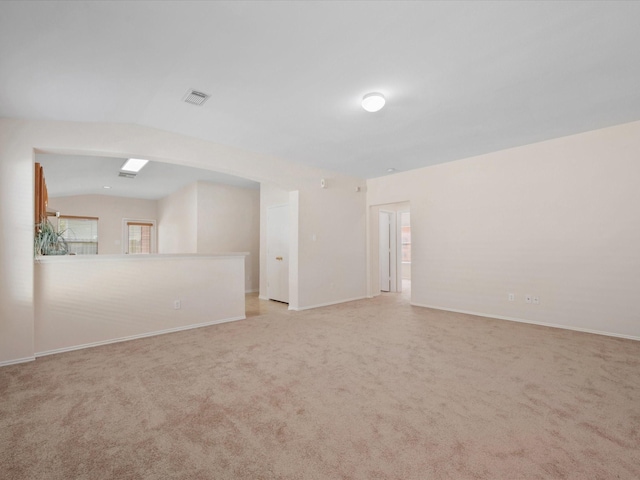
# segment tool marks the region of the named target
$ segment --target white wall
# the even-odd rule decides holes
[[[115,256],[83,256],[45,257],[35,264],[36,285],[35,352],[39,354],[53,353],[126,339],[245,318],[244,269],[244,256],[223,256],[119,255]],[[179,310],[174,308],[176,299],[181,302]]]
[[[366,193],[357,192],[340,178],[327,178],[327,189],[316,188],[300,191],[298,198],[299,211],[298,216],[298,268],[306,273],[298,278],[300,309],[308,308],[366,297]],[[306,212],[318,209],[323,212],[319,215],[307,215]],[[331,259],[331,268],[326,262]]]
[[[257,190],[199,181],[191,184],[158,201],[159,219],[158,225],[159,237],[159,253],[198,253],[249,252],[245,264],[245,288],[247,292],[258,291],[259,275],[259,208],[260,194]]]
[[[157,202],[152,200],[129,198],[104,195],[77,195],[79,196],[57,197],[49,199],[49,210],[59,211],[63,215],[98,217],[98,254],[123,254],[122,245],[123,228],[122,223],[123,218],[144,219],[157,219]]]
[[[412,238],[412,302],[416,304],[631,337],[640,339],[640,306],[637,301],[640,284],[640,161],[640,121],[375,179],[368,180],[368,201],[370,205],[409,200],[411,204]],[[524,303],[524,294],[539,295],[540,305]],[[509,292],[516,293],[516,302],[506,301]]]
[[[166,254],[179,253],[197,253],[198,226],[197,221],[197,183],[193,183],[182,188],[158,201],[158,253]]]
[[[245,273],[246,291],[259,291],[259,231],[260,193],[258,189],[249,189],[205,182],[194,182],[158,201],[101,195],[86,195],[52,198],[49,202],[49,208],[67,215],[90,216],[98,217],[99,254],[122,254],[122,219],[127,218],[157,220],[158,253],[173,254],[180,253],[197,253],[250,252],[245,262]]]
[[[34,158],[33,147],[25,148],[24,143],[27,133],[17,124],[0,120],[0,223],[1,227],[0,232],[0,365],[32,359],[34,352],[33,258],[34,208]]]
[[[122,157],[138,157],[218,171],[272,184],[291,193],[298,192],[300,228],[298,239],[299,259],[292,274],[299,281],[293,293],[300,309],[320,304],[337,302],[365,295],[365,195],[354,193],[355,188],[364,186],[363,180],[336,174],[271,156],[246,151],[156,129],[125,124],[65,122],[0,119],[0,222],[3,226],[0,244],[0,365],[34,357],[33,323],[34,319],[33,272],[33,172],[34,152]],[[319,188],[319,178],[329,178],[329,188],[323,191]],[[312,231],[322,232],[315,243],[311,239]]]
[[[197,182],[197,252],[202,254],[238,251],[250,253],[245,262],[245,288],[247,292],[258,291],[259,285],[260,206],[260,191],[256,189],[249,189],[205,182]]]

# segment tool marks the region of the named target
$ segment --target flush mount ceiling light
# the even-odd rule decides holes
[[[136,173],[140,171],[148,162],[148,160],[131,158],[125,162],[121,168],[121,171],[128,172],[132,172]]]
[[[383,108],[386,101],[384,95],[380,93],[376,92],[372,92],[365,95],[362,100],[362,106],[366,111],[371,112],[376,112]]]

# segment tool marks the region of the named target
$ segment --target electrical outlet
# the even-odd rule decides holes
[[[525,303],[530,303],[528,304],[532,303],[532,295],[530,294],[526,294],[525,297]]]
[[[174,309],[179,310],[177,309],[181,309],[181,300],[175,300],[174,303]]]
[[[534,305],[535,303],[537,306],[540,302],[540,300],[539,296],[533,296],[532,300]]]
[[[509,293],[508,296],[508,301],[512,302],[515,301],[515,294],[513,293]]]

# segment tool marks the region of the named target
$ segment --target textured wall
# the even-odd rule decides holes
[[[416,304],[640,338],[640,307],[636,300],[640,285],[640,189],[637,184],[640,177],[640,122],[627,124],[452,162],[368,181],[368,201],[370,205],[410,200],[411,206],[413,253],[412,276],[412,302]],[[525,294],[539,296],[540,304],[525,303]],[[515,301],[508,302],[508,293],[515,293]]]
[[[124,157],[139,156],[153,160],[214,170],[271,184],[289,192],[298,192],[300,227],[294,247],[299,250],[292,264],[296,280],[290,293],[293,303],[302,308],[320,304],[337,302],[365,295],[365,195],[353,193],[356,187],[364,184],[364,180],[339,175],[275,157],[246,151],[152,128],[121,124],[37,121],[0,119],[0,223],[3,227],[0,239],[0,364],[32,358],[34,353],[33,340],[34,303],[33,290],[33,170],[34,152]],[[323,191],[319,186],[320,177],[329,179],[329,188]],[[337,282],[327,282],[327,277],[339,275]],[[311,232],[318,232],[317,241],[312,240]]]
[[[259,285],[259,260],[260,224],[259,220],[260,204],[260,192],[256,189],[249,189],[205,182],[197,182],[197,252],[202,254],[227,252],[234,251],[249,252],[245,265],[245,291],[258,291]]]
[[[48,353],[132,337],[185,328],[195,325],[245,318],[244,271],[244,256],[229,257],[221,256],[173,256],[169,255],[119,256],[72,256],[43,258],[35,266],[35,349],[36,353]],[[179,310],[174,308],[176,299],[181,302]]]
[[[197,253],[198,226],[197,207],[197,183],[192,183],[163,198],[158,201],[158,252],[163,254],[172,253]]]

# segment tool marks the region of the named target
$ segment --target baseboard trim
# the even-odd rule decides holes
[[[368,297],[362,295],[361,297],[357,297],[346,299],[314,305],[301,307],[293,308],[289,305],[289,310],[298,311],[308,310],[311,309],[323,307],[344,303],[365,299]]]
[[[245,294],[256,293],[260,291],[257,289],[248,289],[250,290],[245,290]]]
[[[465,314],[495,319],[542,326],[575,331],[619,338],[640,341],[640,337],[629,335],[590,329],[565,325],[527,320],[513,317],[494,315],[477,312],[449,308],[432,305],[422,304],[411,302],[412,306],[420,307]]]
[[[17,359],[9,360],[0,362],[0,368],[6,366],[34,361],[35,361],[36,357],[34,356],[29,356],[31,357],[26,357]]]
[[[36,358],[61,353],[100,346],[109,344],[122,342],[160,335],[209,326],[246,319],[246,316],[242,316],[232,317],[224,319],[185,326],[151,332],[113,339],[73,346],[39,352],[34,353]]]
[[[259,295],[259,297],[258,298],[262,300],[269,300],[268,297]]]

